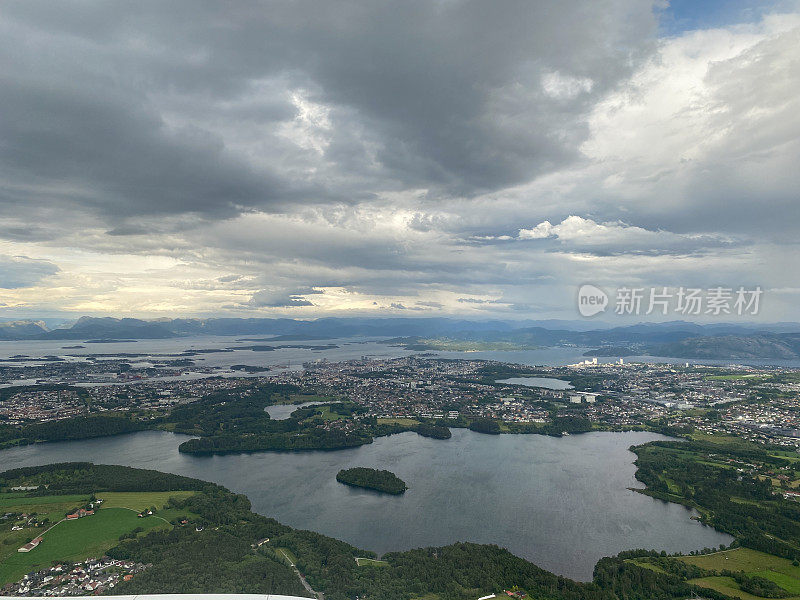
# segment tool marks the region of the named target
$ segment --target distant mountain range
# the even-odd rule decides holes
[[[653,348],[650,354],[657,356],[738,360],[756,360],[771,359],[792,360],[800,358],[800,334],[791,333],[789,334],[759,334],[747,336],[737,336],[731,335],[694,337],[671,343],[661,345]]]
[[[0,339],[4,340],[13,339],[18,339],[35,338],[48,330],[43,321],[14,321],[9,322],[0,323]]]
[[[69,327],[50,329],[41,321],[20,321],[0,323],[0,339],[12,340],[31,339],[159,339],[198,335],[266,335],[279,336],[283,339],[325,339],[343,337],[370,336],[427,335],[431,336],[452,335],[461,332],[496,332],[509,331],[522,325],[516,322],[494,321],[481,322],[443,318],[326,318],[311,320],[252,318],[232,318],[145,320],[130,318],[109,318],[82,317]]]
[[[359,337],[417,337],[486,342],[505,342],[527,346],[573,346],[597,348],[597,355],[644,354],[675,357],[743,360],[752,359],[800,359],[800,324],[786,323],[758,326],[750,324],[716,324],[704,325],[680,321],[589,329],[594,323],[582,321],[474,321],[450,318],[324,318],[313,320],[254,318],[168,319],[153,320],[82,317],[70,326],[51,329],[42,321],[17,321],[0,323],[0,340],[26,340],[47,339],[70,340],[135,339],[161,339],[200,335],[274,335],[276,340],[302,340]]]

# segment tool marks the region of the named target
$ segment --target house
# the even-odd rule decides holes
[[[38,546],[44,539],[40,536],[35,538],[30,542],[18,549],[18,552],[26,553],[29,552]]]

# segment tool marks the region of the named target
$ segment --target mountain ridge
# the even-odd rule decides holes
[[[414,338],[437,338],[481,342],[504,342],[527,346],[569,346],[628,349],[630,354],[716,359],[800,359],[800,324],[788,323],[762,325],[726,323],[701,324],[684,321],[645,323],[613,327],[598,322],[595,329],[584,329],[592,323],[561,321],[506,321],[498,320],[476,321],[465,319],[437,317],[420,318],[404,317],[328,317],[310,320],[282,318],[238,318],[230,317],[199,319],[183,318],[146,320],[129,317],[124,318],[83,316],[67,326],[49,329],[43,321],[27,320],[0,322],[0,340],[49,340],[164,339],[202,335],[267,335],[276,339],[323,339],[357,337]]]

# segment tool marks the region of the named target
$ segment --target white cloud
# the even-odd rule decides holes
[[[689,253],[704,249],[732,245],[734,240],[722,238],[718,235],[683,235],[661,230],[653,231],[619,222],[598,223],[592,220],[572,215],[555,225],[546,220],[529,229],[519,229],[517,240],[538,240],[551,239],[557,241],[567,251],[581,252],[586,251],[606,253],[649,253],[653,254],[666,253]]]
[[[520,229],[518,235],[518,239],[542,239],[557,235],[554,231],[553,225],[548,221],[544,221],[530,229]],[[507,236],[503,236],[503,239],[511,239]],[[575,217],[568,217],[571,219]]]
[[[697,228],[712,219],[715,227],[746,231],[770,230],[773,235],[797,223],[791,210],[800,180],[798,170],[789,165],[800,163],[800,62],[796,59],[800,40],[800,14],[768,15],[762,22],[730,28],[694,31],[661,42],[658,52],[623,85],[596,106],[589,120],[592,135],[581,148],[594,167],[590,173],[601,194],[614,199],[616,208],[638,213],[666,228]],[[763,210],[764,205],[774,206],[775,213]]]
[[[573,99],[583,93],[590,92],[594,84],[593,80],[587,77],[577,77],[555,71],[545,73],[542,77],[542,86],[546,94],[554,99],[565,100]]]

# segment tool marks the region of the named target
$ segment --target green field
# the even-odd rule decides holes
[[[361,566],[386,567],[390,565],[387,561],[379,560],[368,558],[356,558],[356,563]]]
[[[736,548],[736,549],[724,551],[706,555],[679,557],[682,561],[709,570],[724,570],[752,572],[767,570],[771,570],[786,573],[800,579],[800,567],[794,567],[789,560],[746,548]]]
[[[184,499],[196,493],[192,491],[168,491],[164,492],[102,492],[97,494],[97,497],[103,499],[103,508],[127,508],[139,511],[152,507],[155,507],[160,510],[164,507],[170,498]]]
[[[752,574],[763,577],[772,581],[790,593],[800,596],[800,579],[798,579],[789,575],[773,571],[759,571]]]
[[[712,589],[726,595],[743,600],[764,600],[759,597],[740,590],[735,580],[729,577],[708,577],[700,579],[689,580],[690,583],[706,588]]]
[[[7,510],[12,507],[15,507],[15,512],[19,512],[16,507],[27,512],[39,512],[34,507],[55,504],[68,504],[73,505],[88,502],[88,495],[54,495],[50,496],[30,497],[21,496],[16,494],[0,494],[0,508]]]
[[[109,548],[116,545],[120,536],[139,527],[148,530],[157,527],[169,527],[168,521],[179,516],[176,510],[162,508],[171,497],[183,499],[197,492],[188,491],[172,491],[168,492],[101,492],[96,495],[104,500],[102,507],[95,515],[72,521],[60,522],[69,511],[88,502],[89,498],[85,495],[60,495],[29,497],[16,493],[0,494],[0,508],[4,512],[19,512],[36,513],[41,518],[48,517],[53,529],[27,527],[20,531],[11,531],[11,521],[0,527],[0,585],[10,581],[16,581],[24,574],[58,560],[78,560],[102,555]],[[44,539],[40,546],[28,553],[18,553],[17,549],[38,535],[43,535]],[[155,506],[158,512],[155,516],[143,519],[137,517],[137,512]]]
[[[745,450],[757,447],[754,443],[735,436],[723,434],[714,434],[698,431],[693,431],[689,437],[694,440],[714,444],[725,447],[732,450]]]
[[[796,462],[800,461],[800,456],[797,452],[783,451],[778,451],[771,453],[771,457],[772,456],[786,459],[792,462]]]
[[[789,560],[745,548],[736,549],[699,556],[683,556],[680,560],[707,570],[720,571],[726,570],[735,571],[741,571],[751,576],[760,576],[772,581],[790,593],[800,596],[800,567],[795,567]],[[724,577],[707,577],[691,581],[698,585],[711,588],[726,594],[748,600],[756,597],[741,591],[733,579]]]
[[[666,571],[657,565],[653,564],[645,559],[628,559],[625,561],[631,563],[643,568],[649,569],[656,572],[661,573],[666,573]]]
[[[48,519],[51,525],[59,521],[71,510],[88,502],[88,495],[60,495],[33,497],[24,497],[14,494],[0,494],[0,513],[10,512],[36,514],[38,520]],[[9,553],[8,544],[3,543],[6,538],[13,534],[19,533],[0,528],[0,560]],[[36,529],[26,528],[25,535],[35,531],[44,531],[44,529]],[[21,543],[13,548],[14,552]],[[7,527],[11,527],[10,521]]]
[[[12,532],[7,530],[5,531],[0,531],[0,565],[4,562],[6,558],[16,553],[18,548],[28,542],[37,534],[44,530],[27,528],[21,531]]]
[[[334,411],[332,411],[330,406],[325,405],[317,407],[322,413],[320,416],[323,420],[330,421],[346,418],[346,415],[342,415]]]
[[[0,563],[0,585],[12,581],[17,581],[26,573],[43,568],[55,561],[68,560],[77,561],[92,557],[102,556],[105,551],[116,545],[120,536],[140,527],[146,530],[161,526],[166,526],[163,520],[153,518],[139,519],[136,512],[122,508],[103,508],[94,515],[73,521],[62,521],[43,535],[44,540],[39,546],[28,553],[13,552]],[[26,541],[42,533],[38,530],[27,530]]]

